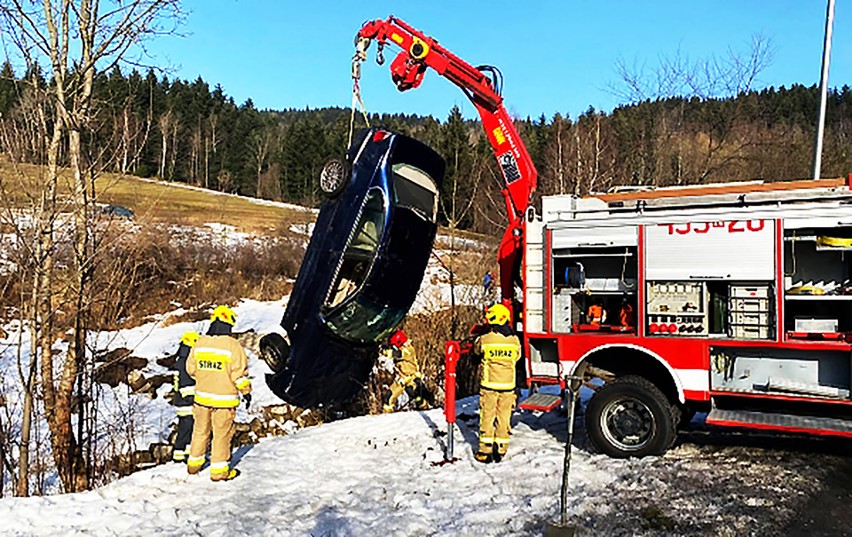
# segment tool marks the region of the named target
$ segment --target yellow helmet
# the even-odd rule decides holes
[[[236,315],[232,309],[224,305],[218,305],[214,310],[210,318],[211,322],[217,320],[219,320],[230,325],[234,325],[236,321]]]
[[[181,338],[181,342],[186,345],[190,347],[194,347],[199,337],[199,333],[192,331],[188,331],[183,334]]]
[[[486,319],[489,324],[496,325],[508,323],[511,316],[509,309],[501,304],[495,304],[486,309]]]

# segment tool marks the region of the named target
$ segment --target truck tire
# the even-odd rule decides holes
[[[616,458],[641,457],[663,453],[673,444],[676,437],[677,409],[658,388],[645,378],[631,375],[618,378],[608,382],[595,392],[587,406],[585,417],[585,426],[592,445],[601,452]]]
[[[284,368],[289,358],[289,345],[285,338],[279,334],[274,332],[263,336],[260,340],[259,345],[260,354],[265,363],[269,366],[272,371],[277,373]]]

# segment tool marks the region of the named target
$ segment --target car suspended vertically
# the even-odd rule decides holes
[[[426,145],[406,136],[380,129],[365,129],[350,147],[345,163],[336,163],[326,167],[321,178],[321,187],[329,198],[322,206],[282,322],[287,339],[278,334],[268,334],[261,339],[261,354],[274,372],[267,376],[267,383],[274,393],[289,403],[304,407],[344,402],[354,396],[364,385],[372,369],[380,344],[404,318],[413,303],[425,272],[437,229],[437,208],[445,167],[443,158]]]

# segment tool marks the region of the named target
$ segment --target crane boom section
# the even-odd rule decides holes
[[[514,294],[513,282],[519,279],[520,256],[522,251],[523,215],[529,206],[536,187],[537,173],[529,154],[503,104],[503,100],[495,81],[488,77],[488,69],[474,67],[444,48],[434,39],[417,30],[401,20],[392,16],[385,20],[377,20],[364,23],[358,35],[356,59],[365,59],[365,52],[371,40],[377,40],[380,52],[386,44],[392,43],[402,49],[391,64],[392,79],[400,91],[405,91],[419,86],[428,67],[462,89],[471,100],[479,113],[482,124],[504,177],[503,195],[508,222],[498,253],[501,274],[500,283],[504,302],[510,302]]]

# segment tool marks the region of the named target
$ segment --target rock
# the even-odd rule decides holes
[[[97,352],[94,358],[96,362],[112,362],[119,361],[124,358],[130,355],[132,351],[126,348],[118,348],[110,351],[104,352]]]
[[[157,364],[161,366],[169,369],[173,369],[177,359],[177,353],[171,355],[159,358],[156,361]]]
[[[144,376],[140,371],[136,370],[132,370],[127,374],[126,379],[128,385],[131,389],[133,393],[139,393],[143,388],[145,386],[146,380]]]
[[[133,456],[133,461],[136,466],[145,465],[149,465],[154,463],[154,457],[150,450],[140,451],[135,452]]]
[[[154,443],[150,445],[149,450],[154,462],[161,464],[172,460],[173,450],[173,445],[162,443]]]
[[[139,370],[131,370],[127,376],[127,382],[134,394],[138,394],[147,393],[150,397],[155,398],[157,389],[164,384],[170,384],[174,377],[170,374],[163,374],[157,375],[147,378]]]
[[[245,332],[233,333],[233,337],[240,343],[245,350],[249,350],[259,355],[259,346],[260,335],[252,329]]]
[[[131,356],[129,350],[125,349],[117,349],[101,356],[101,363],[95,368],[94,377],[95,382],[106,384],[114,388],[123,382],[128,382],[129,374],[133,371],[145,368],[148,364],[148,360],[144,358]]]

